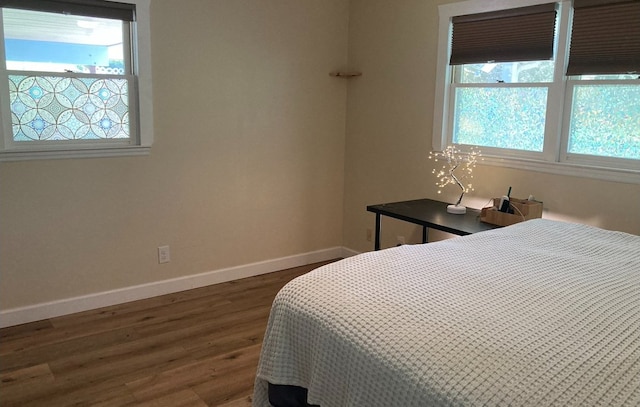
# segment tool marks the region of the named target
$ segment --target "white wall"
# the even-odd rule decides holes
[[[340,246],[342,241],[343,175],[346,99],[346,82],[329,76],[329,72],[347,65],[348,5],[346,0],[324,0],[320,2],[233,0],[152,0],[151,13],[155,142],[149,157],[25,161],[0,163],[0,307],[2,311],[144,284]],[[156,249],[161,245],[171,245],[171,263],[158,265]]]
[[[360,251],[371,250],[373,243],[366,241],[366,229],[373,229],[375,216],[365,210],[366,205],[426,197],[434,199],[456,201],[456,191],[453,187],[438,196],[432,169],[435,164],[427,158],[432,145],[433,106],[436,69],[438,22],[438,5],[453,2],[441,0],[352,0],[350,4],[349,63],[352,69],[363,71],[363,76],[349,82],[348,94],[346,159],[345,175],[344,246]],[[504,195],[508,187],[513,186],[513,196],[526,198],[531,194],[545,203],[544,217],[584,223],[611,229],[640,234],[640,185],[591,180],[587,178],[564,176],[485,166],[475,172],[475,191],[464,198],[467,206],[481,208],[491,197]],[[387,218],[383,222],[382,245],[395,246],[397,235],[402,235],[410,242],[420,242],[421,229]],[[431,233],[435,239],[442,238],[441,234]]]

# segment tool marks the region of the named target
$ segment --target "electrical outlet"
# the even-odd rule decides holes
[[[370,228],[366,229],[366,239],[369,243],[370,242],[372,241],[372,237],[373,233],[372,229],[368,229]]]
[[[167,246],[162,246],[158,247],[158,263],[162,264],[163,263],[168,263],[170,260],[170,248],[167,244]]]
[[[405,242],[405,237],[403,236],[397,236],[397,244],[398,246],[403,245],[407,242]]]

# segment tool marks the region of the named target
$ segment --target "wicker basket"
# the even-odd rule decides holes
[[[510,206],[513,210],[513,214],[498,211],[498,207],[500,202],[500,198],[493,198],[493,207],[486,207],[481,210],[480,221],[500,226],[507,226],[527,220],[542,217],[543,206],[542,202],[525,200],[524,199],[510,198]]]

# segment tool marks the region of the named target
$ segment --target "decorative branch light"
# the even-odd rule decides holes
[[[473,176],[472,172],[481,156],[480,150],[472,147],[469,152],[463,152],[456,146],[448,146],[441,152],[431,152],[428,157],[438,163],[443,162],[441,169],[435,169],[431,172],[435,174],[438,180],[436,184],[439,188],[438,193],[440,194],[443,188],[450,184],[458,186],[461,190],[460,196],[456,203],[447,207],[447,212],[455,214],[462,214],[466,213],[466,207],[461,204],[464,194],[474,190],[472,183]],[[458,175],[455,174],[458,169]]]

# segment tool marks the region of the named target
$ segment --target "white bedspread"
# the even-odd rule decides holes
[[[319,268],[290,282],[275,298],[265,338],[255,386],[254,406],[268,406],[266,383],[298,385],[309,389],[309,403],[327,406],[640,406],[640,237],[586,226],[538,219],[483,233],[422,245],[409,245],[356,256]]]

